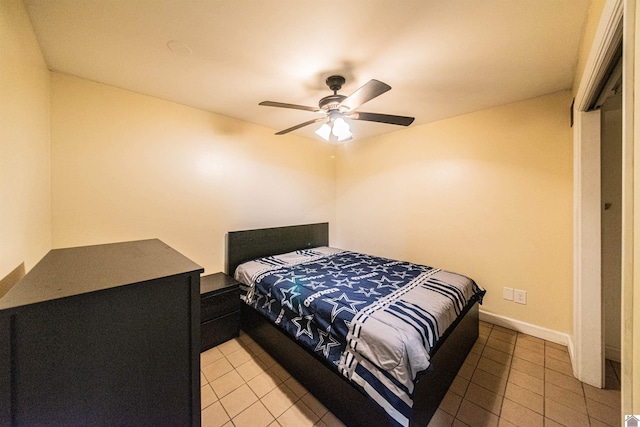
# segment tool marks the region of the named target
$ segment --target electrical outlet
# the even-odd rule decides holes
[[[522,290],[515,289],[513,293],[514,298],[514,302],[521,304],[526,304],[527,302],[527,295],[526,291]]]
[[[503,287],[503,298],[506,300],[513,301],[514,297],[514,292],[513,288],[505,287]]]

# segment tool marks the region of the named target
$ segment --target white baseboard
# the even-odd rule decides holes
[[[480,320],[497,325],[555,343],[567,346],[573,370],[574,377],[579,378],[577,370],[576,355],[572,337],[568,334],[546,328],[496,314],[480,310],[479,315]]]
[[[480,310],[479,315],[480,320],[510,329],[558,344],[567,346],[573,370],[574,377],[579,378],[577,370],[576,355],[572,337],[568,334],[546,328],[500,315]]]
[[[535,325],[500,315],[480,310],[479,315],[480,320],[497,325],[552,342],[570,347],[572,347],[572,343],[568,334]]]
[[[608,346],[605,346],[605,359],[608,359],[617,362],[621,363],[621,350],[622,349],[606,345]]]

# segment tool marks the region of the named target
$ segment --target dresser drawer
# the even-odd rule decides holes
[[[204,296],[201,297],[201,321],[204,322],[218,318],[240,310],[240,291],[238,287],[233,287],[222,292],[217,292],[210,295]]]
[[[202,323],[201,326],[201,351],[207,350],[226,341],[238,336],[240,328],[240,310],[222,317]]]

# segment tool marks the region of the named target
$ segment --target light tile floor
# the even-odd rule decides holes
[[[201,392],[202,426],[207,427],[223,426],[228,427],[261,427],[265,426],[300,427],[308,426],[331,427],[344,425],[257,344],[248,335],[241,333],[240,337],[201,353]]]
[[[582,383],[573,377],[566,347],[481,321],[480,336],[430,423],[429,427],[542,426],[621,426],[620,403],[620,365],[607,361],[607,389],[601,390]],[[242,332],[240,337],[222,344],[201,354],[201,387],[202,426],[270,427],[339,426],[344,425],[247,335]]]

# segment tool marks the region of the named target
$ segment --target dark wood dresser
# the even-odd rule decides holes
[[[141,241],[52,250],[0,300],[0,426],[17,425],[32,426],[43,425],[200,426],[200,312],[199,281],[202,268],[158,239]]]
[[[201,299],[201,352],[206,350],[239,335],[240,325],[240,310],[241,306],[239,282],[224,273],[216,273],[201,277],[200,289]]]

